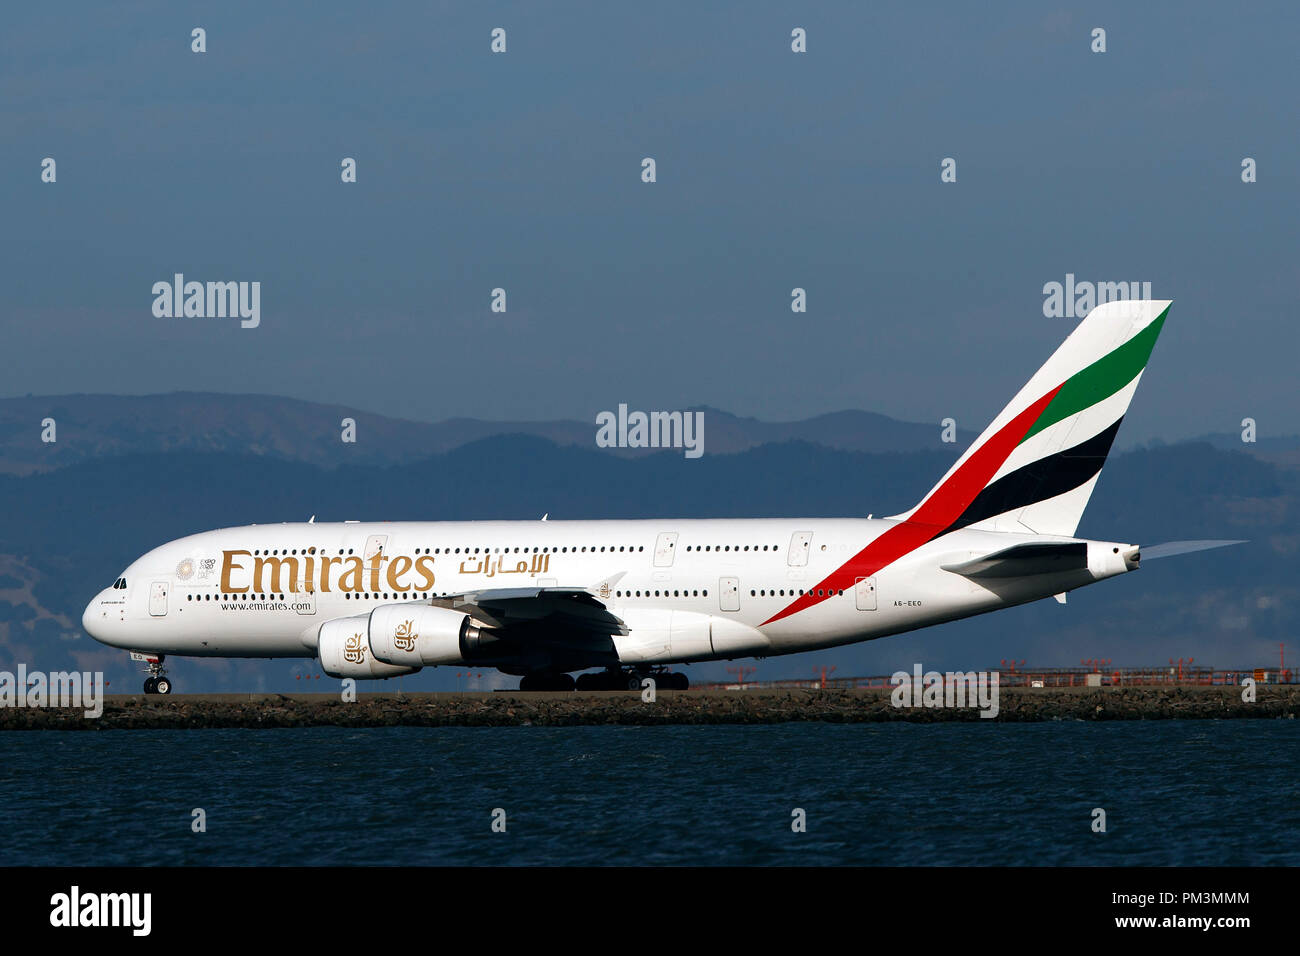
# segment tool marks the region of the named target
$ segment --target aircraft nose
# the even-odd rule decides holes
[[[92,637],[102,642],[104,638],[105,630],[104,625],[106,621],[105,609],[102,603],[102,593],[91,600],[83,612],[82,625],[85,631]]]

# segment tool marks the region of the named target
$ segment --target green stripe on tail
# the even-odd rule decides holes
[[[1132,381],[1145,367],[1169,310],[1168,306],[1159,316],[1136,335],[1120,346],[1069,378],[1052,401],[1022,439],[1022,443],[1037,433],[1111,396]]]

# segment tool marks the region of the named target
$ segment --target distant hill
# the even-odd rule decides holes
[[[430,423],[391,418],[351,408],[273,396],[180,392],[145,396],[67,395],[0,399],[0,473],[29,474],[109,456],[187,451],[251,455],[332,467],[347,464],[385,465],[417,461],[495,436],[515,434],[541,438],[560,446],[595,448],[596,423],[567,420],[496,422],[462,418]],[[852,451],[893,452],[954,448],[941,442],[940,425],[903,422],[870,412],[844,410],[797,422],[766,422],[700,407],[705,414],[704,449],[706,454],[733,454],[770,443],[797,440]],[[41,442],[41,423],[47,416],[56,420],[57,442]],[[356,420],[356,444],[341,442],[342,419]],[[605,456],[640,457],[654,452],[643,449],[600,449]],[[975,432],[959,431],[956,445],[963,447],[974,439]]]
[[[444,453],[394,465],[346,465],[328,470],[317,464],[246,453],[177,451],[94,459],[42,474],[0,476],[7,518],[0,526],[0,670],[25,660],[29,667],[101,669],[116,686],[134,690],[138,680],[121,653],[104,648],[81,633],[78,621],[85,602],[137,555],[171,538],[220,526],[305,519],[416,519],[641,517],[882,515],[910,507],[956,459],[961,447],[880,454],[841,450],[807,442],[769,443],[740,453],[689,460],[674,452],[629,459],[527,436],[501,436],[462,445]],[[1300,475],[1242,453],[1189,442],[1117,454],[1104,472],[1079,533],[1142,543],[1203,537],[1251,539],[1249,545],[1152,563],[1139,572],[1074,593],[1066,607],[1045,602],[861,645],[759,662],[759,677],[805,674],[815,662],[837,665],[839,674],[888,673],[917,661],[938,667],[996,666],[1002,657],[1068,665],[1093,656],[1144,665],[1184,656],[1222,666],[1276,662],[1279,642],[1288,642],[1288,660],[1300,660],[1300,583],[1294,574],[1300,549]],[[185,690],[293,689],[295,678],[316,673],[312,662],[181,662],[174,671]],[[455,671],[443,668],[408,679],[410,687],[455,687]],[[696,678],[725,675],[719,664],[692,666]]]
[[[1232,433],[1216,433],[1203,436],[1193,440],[1206,442],[1216,448],[1232,451],[1243,451],[1255,457],[1281,465],[1287,468],[1300,469],[1300,435],[1271,436],[1259,437],[1252,443],[1242,442],[1240,431]]]

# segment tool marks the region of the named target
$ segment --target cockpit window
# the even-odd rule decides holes
[[[126,579],[123,577],[116,580],[113,586],[113,589],[126,589]]]

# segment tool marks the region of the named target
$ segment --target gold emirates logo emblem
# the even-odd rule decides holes
[[[348,663],[358,664],[364,663],[365,657],[365,647],[361,633],[356,633],[345,641],[343,657]]]
[[[413,650],[419,634],[413,633],[413,621],[407,620],[398,625],[394,634],[394,644],[397,649],[408,652]]]

